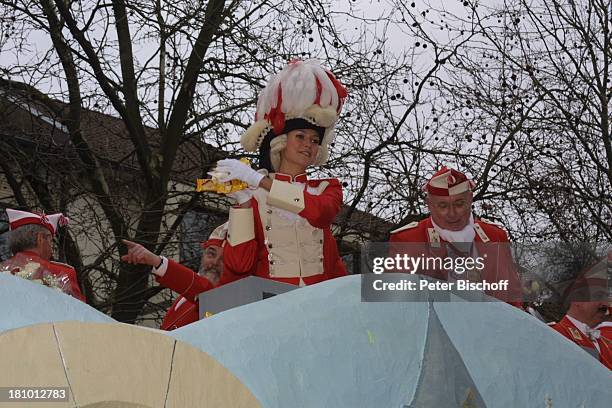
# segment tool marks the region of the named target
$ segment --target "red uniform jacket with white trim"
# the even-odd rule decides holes
[[[179,296],[168,310],[159,329],[170,331],[187,325],[195,322],[199,320],[199,301],[191,302],[180,296]]]
[[[198,274],[192,270],[172,260],[168,259],[168,264],[165,274],[161,277],[155,276],[156,281],[161,285],[172,290],[180,295],[171,306],[167,312],[160,327],[163,330],[172,330],[194,322],[199,319],[199,308],[198,295],[215,287],[208,279]]]
[[[601,336],[609,341],[609,343],[612,343],[612,322],[605,322],[596,327],[599,331],[600,329]]]
[[[522,291],[519,278],[512,257],[507,233],[501,228],[476,218],[474,222],[476,232],[474,240],[479,257],[486,255],[483,272],[480,277],[488,282],[496,282],[500,280],[508,280],[508,291],[487,293],[522,309]],[[406,252],[411,256],[422,257],[439,257],[443,258],[447,255],[443,245],[438,244],[447,242],[438,236],[430,233],[434,228],[431,216],[419,222],[409,224],[392,232],[389,241],[389,256],[393,257],[397,254],[402,254]],[[445,271],[430,269],[425,272],[419,272],[438,279],[447,280],[448,276]],[[410,246],[402,245],[409,242]],[[432,241],[438,239],[437,243]]]
[[[21,251],[2,263],[2,267],[9,269],[12,274],[18,273],[22,267],[29,263],[38,264],[36,275],[41,275],[44,273],[49,273],[54,276],[67,280],[67,287],[62,291],[86,303],[85,297],[82,293],[78,283],[76,271],[72,266],[62,263],[44,259],[35,253],[30,251]]]
[[[599,339],[595,340],[599,346],[599,352],[596,347],[593,340],[592,340],[580,330],[565,316],[564,316],[562,320],[552,326],[552,328],[568,339],[576,344],[593,356],[598,356],[599,361],[610,370],[612,370],[612,341],[609,339],[601,335]]]
[[[86,303],[86,298],[82,293],[78,283],[77,278],[76,270],[71,266],[66,264],[53,261],[49,261],[49,268],[53,273],[57,275],[66,274],[69,278],[71,289],[71,295],[76,298]]]
[[[303,183],[304,208],[297,214],[290,214],[271,206],[263,214],[275,217],[273,221],[282,224],[283,217],[286,217],[285,225],[303,225],[307,222],[306,228],[313,228],[320,231],[313,230],[313,234],[321,234],[322,253],[313,253],[312,261],[319,261],[314,257],[320,257],[322,262],[322,272],[308,276],[287,277],[278,276],[283,274],[282,260],[276,259],[274,253],[276,244],[267,240],[264,228],[275,229],[277,225],[268,225],[269,220],[262,221],[260,207],[269,193],[262,189],[258,189],[259,197],[257,193],[250,201],[254,219],[254,239],[233,246],[227,241],[224,247],[224,255],[225,269],[220,284],[227,283],[251,275],[296,285],[300,284],[300,278],[305,285],[309,285],[348,274],[345,266],[339,255],[336,242],[330,228],[342,205],[342,188],[338,179],[307,179],[306,175],[299,175],[293,180],[288,176],[276,173],[274,179],[292,183]],[[271,268],[280,272],[275,273]],[[296,218],[290,219],[292,215]]]
[[[156,281],[161,285],[180,295],[168,310],[164,318],[160,327],[161,330],[172,330],[189,324],[199,320],[199,296],[200,294],[230,281],[227,278],[223,279],[224,272],[220,281],[217,285],[213,284],[210,280],[202,276],[185,266],[168,258],[168,263],[166,271],[163,276],[155,276]]]

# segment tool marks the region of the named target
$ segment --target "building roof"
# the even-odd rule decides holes
[[[67,103],[50,98],[30,85],[0,78],[0,94],[2,98],[0,105],[0,118],[3,122],[0,133],[10,133],[16,136],[24,143],[31,143],[48,151],[60,151],[67,154],[75,153],[64,121],[69,108]],[[94,155],[101,161],[112,165],[135,170],[139,168],[134,147],[123,119],[90,109],[83,109],[81,115],[81,130]],[[195,184],[195,179],[205,174],[205,168],[227,154],[195,137],[179,146],[173,167],[172,179]],[[160,148],[160,136],[157,129],[145,125],[145,132],[153,151]]]
[[[31,85],[0,78],[0,119],[3,123],[0,127],[0,134],[10,134],[19,138],[22,143],[34,145],[36,149],[65,157],[75,155],[74,147],[71,142],[67,129],[63,123],[68,110],[68,104],[49,97]],[[138,171],[139,167],[134,147],[123,119],[90,109],[83,109],[81,115],[81,130],[92,151],[100,162],[109,164],[113,168]],[[188,184],[195,184],[196,178],[205,176],[208,167],[228,154],[196,138],[180,145],[173,167],[172,180]],[[343,237],[352,237],[356,240],[367,239],[382,241],[395,224],[363,211],[355,209],[345,227]],[[145,126],[145,131],[153,150],[159,149],[160,139],[158,130],[152,127]],[[344,205],[335,222],[343,222],[349,207]]]

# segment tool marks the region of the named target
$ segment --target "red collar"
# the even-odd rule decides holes
[[[20,251],[20,253],[33,258],[43,260],[45,259],[42,258],[36,253],[32,251],[28,250],[23,250],[25,251]]]
[[[272,173],[273,178],[277,180],[284,181],[293,182],[306,183],[308,180],[307,174],[305,173],[300,174],[294,177],[290,175],[281,173]]]

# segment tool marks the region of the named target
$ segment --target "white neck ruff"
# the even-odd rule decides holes
[[[431,220],[434,228],[439,234],[441,238],[448,242],[452,242],[467,243],[473,242],[476,234],[474,228],[474,218],[472,214],[470,214],[470,217],[466,226],[462,230],[456,231],[449,230],[441,228],[434,221],[432,216]]]

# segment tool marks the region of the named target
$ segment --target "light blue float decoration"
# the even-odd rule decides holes
[[[536,319],[505,303],[427,302],[365,303],[361,301],[360,276],[351,276],[325,282],[227,311],[167,334],[194,346],[214,357],[242,381],[265,408],[308,407],[360,408],[483,407],[569,407],[610,408],[612,399],[612,374],[595,359]],[[117,322],[74,298],[41,285],[6,274],[0,274],[0,333],[39,323],[73,320],[88,322]],[[404,275],[404,279],[417,280],[418,276]],[[206,381],[206,373],[202,373],[202,381]],[[118,348],[122,339],[116,339]]]
[[[306,287],[262,301],[227,311],[174,331],[169,334],[210,354],[240,379],[266,408],[307,407],[388,407],[393,408],[442,407],[569,407],[610,408],[612,400],[612,375],[606,368],[582,350],[528,314],[502,302],[472,303],[462,301],[446,302],[361,303],[360,276],[350,276]],[[418,280],[419,276],[405,275],[405,279]]]
[[[115,322],[117,321],[84,303],[68,295],[59,292],[55,289],[5,273],[0,273],[0,333],[10,330],[40,323],[48,323],[72,320],[86,322]]]

